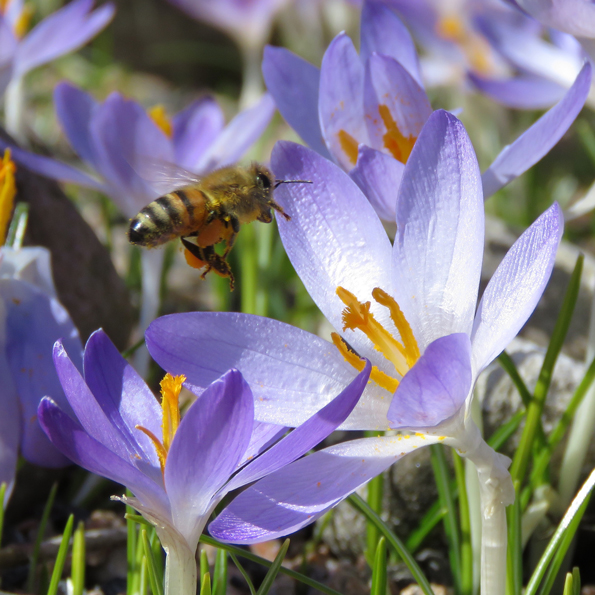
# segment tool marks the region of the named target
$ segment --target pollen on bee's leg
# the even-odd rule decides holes
[[[187,248],[184,248],[184,253],[185,259],[188,265],[196,269],[201,269],[207,267],[208,263],[200,259],[189,251]]]

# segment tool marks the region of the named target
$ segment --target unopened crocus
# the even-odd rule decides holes
[[[152,323],[146,334],[149,350],[160,366],[174,374],[184,369],[189,384],[204,388],[225,367],[239,368],[254,391],[256,418],[271,423],[295,425],[329,401],[333,393],[350,382],[367,358],[372,364],[371,380],[355,409],[340,428],[351,430],[400,430],[401,435],[355,440],[326,449],[293,464],[277,474],[274,485],[265,480],[246,490],[209,528],[216,537],[242,543],[264,540],[305,526],[414,448],[440,442],[453,446],[476,465],[480,479],[483,520],[482,593],[503,594],[506,546],[504,507],[515,498],[505,458],[487,446],[469,415],[469,408],[477,375],[501,352],[522,327],[533,310],[549,278],[562,231],[561,211],[556,203],[527,230],[504,257],[476,309],[484,243],[484,215],[481,179],[475,154],[463,126],[453,115],[439,110],[430,116],[407,162],[397,201],[397,234],[392,246],[379,218],[357,186],[338,167],[307,148],[290,143],[277,143],[271,163],[282,179],[310,179],[313,186],[278,189],[276,197],[291,216],[291,222],[279,222],[280,233],[289,258],[309,292],[335,330],[331,342],[270,319],[227,313],[190,313],[165,316]],[[395,192],[388,179],[377,179],[378,193]]]
[[[94,188],[110,196],[126,217],[133,217],[152,200],[172,189],[177,179],[166,165],[170,163],[201,175],[218,168],[235,163],[259,137],[268,124],[276,108],[269,94],[265,95],[256,106],[238,114],[226,127],[222,110],[212,98],[199,99],[170,120],[163,109],[158,107],[149,113],[138,103],[117,93],[112,94],[102,103],[96,101],[87,93],[68,83],[61,83],[55,89],[54,98],[58,120],[72,147],[85,163],[98,175],[98,179],[68,165],[13,147],[14,159],[28,168],[48,177]],[[141,331],[156,317],[159,303],[159,289],[164,251],[160,250],[142,250],[142,286]],[[144,371],[148,362],[145,351],[141,351],[137,362],[140,370]]]
[[[351,40],[343,33],[335,38],[325,53],[320,70],[283,48],[266,47],[263,65],[265,81],[282,115],[310,147],[325,157],[332,159],[348,172],[364,192],[383,220],[395,221],[396,195],[378,195],[374,190],[374,180],[379,176],[389,180],[394,187],[398,187],[405,166],[421,130],[433,111],[422,83],[415,47],[406,29],[393,11],[382,3],[366,0],[362,10],[361,35],[361,52],[358,56]],[[588,95],[591,79],[591,66],[585,64],[571,88],[560,101],[510,145],[504,148],[483,175],[483,189],[486,199],[537,162],[554,146],[576,118]]]
[[[29,462],[46,467],[60,467],[69,464],[68,460],[48,441],[37,420],[37,407],[45,394],[55,394],[56,402],[69,409],[53,365],[51,354],[54,342],[61,337],[72,353],[75,364],[80,367],[82,348],[77,330],[67,312],[58,299],[52,277],[49,252],[44,248],[1,245],[0,250],[0,376],[2,380],[0,396],[0,483],[6,483],[6,501],[10,497],[14,484],[18,454]],[[6,153],[0,168],[0,244],[4,243],[15,191],[14,180],[14,165]]]
[[[56,343],[54,354],[56,369],[70,405],[76,418],[72,417],[50,398],[44,399],[39,408],[39,419],[50,440],[65,455],[82,467],[126,486],[133,492],[134,498],[121,498],[141,513],[155,528],[167,555],[165,584],[168,595],[196,595],[196,571],[195,554],[200,536],[217,503],[230,491],[260,478],[297,459],[332,432],[349,415],[366,385],[370,370],[369,364],[339,395],[295,430],[280,440],[286,428],[254,422],[254,399],[250,389],[238,370],[229,370],[207,386],[181,419],[178,400],[184,377],[166,375],[161,384],[162,399],[161,407],[150,390],[102,331],[98,331],[89,338],[84,355],[84,378],[79,372],[60,342]]]

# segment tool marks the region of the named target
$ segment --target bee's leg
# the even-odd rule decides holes
[[[284,210],[280,205],[273,200],[269,200],[268,206],[275,210],[276,211],[280,214],[288,221],[292,218],[284,211]]]
[[[223,256],[224,260],[228,256],[234,244],[241,226],[239,220],[233,216],[230,220],[230,223],[232,227],[233,232],[230,236],[226,241],[226,247]]]
[[[181,237],[182,243],[189,253],[203,263],[206,269],[201,275],[202,279],[212,270],[217,274],[230,280],[230,290],[233,291],[235,283],[233,274],[230,265],[226,262],[225,258],[216,253],[213,246],[201,247]]]

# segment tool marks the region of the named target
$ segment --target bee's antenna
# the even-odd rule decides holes
[[[307,180],[275,180],[274,188],[276,189],[279,185],[283,184],[300,183],[307,183],[311,184],[314,182]]]

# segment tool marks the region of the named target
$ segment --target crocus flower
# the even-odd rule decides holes
[[[215,2],[208,0],[170,0],[170,2],[196,19],[210,24],[229,34],[242,47],[255,47],[261,49],[269,37],[272,23],[275,16],[290,0],[219,0]]]
[[[127,217],[133,217],[152,200],[172,189],[177,180],[168,163],[190,170],[200,175],[236,162],[257,139],[266,127],[274,112],[275,106],[270,96],[265,95],[256,106],[239,114],[225,127],[222,110],[212,98],[204,98],[196,101],[170,121],[160,107],[148,114],[139,104],[115,92],[102,103],[98,103],[87,93],[67,83],[61,83],[55,88],[54,97],[58,119],[72,147],[100,178],[96,179],[77,169],[49,158],[36,155],[12,146],[14,158],[28,168],[50,178],[91,187],[108,194]],[[159,303],[159,288],[164,251],[160,250],[142,250],[142,288],[141,331],[156,317]],[[144,371],[148,362],[145,351],[141,351],[136,359],[139,370]],[[145,171],[151,168],[156,171],[154,178],[148,180]]]
[[[11,79],[17,79],[39,66],[81,47],[106,27],[113,17],[115,8],[112,3],[105,4],[96,10],[92,11],[94,0],[74,0],[59,10],[44,19],[28,33],[27,28],[32,15],[30,6],[22,0],[7,0],[0,5],[0,94],[3,93]]]
[[[266,47],[263,65],[265,81],[282,115],[310,147],[325,157],[331,158],[348,172],[368,197],[382,219],[394,220],[396,194],[379,196],[374,191],[374,179],[378,176],[390,177],[393,185],[397,188],[403,174],[403,170],[422,128],[432,112],[429,100],[423,87],[414,45],[407,31],[394,12],[385,5],[367,0],[363,5],[361,29],[361,52],[359,57],[349,37],[344,34],[337,36],[326,51],[320,70],[282,48]],[[499,154],[483,175],[484,197],[489,196],[521,174],[538,161],[555,145],[577,116],[588,94],[591,80],[591,66],[585,65],[562,100]]]
[[[356,407],[340,428],[352,430],[401,430],[401,435],[355,440],[323,450],[278,472],[274,485],[265,480],[246,490],[210,527],[211,533],[225,540],[247,543],[287,533],[306,525],[414,448],[438,442],[449,444],[476,464],[479,473],[483,511],[484,561],[482,593],[502,593],[506,547],[504,506],[515,498],[505,458],[488,447],[468,414],[476,377],[499,354],[522,327],[535,306],[549,278],[562,231],[561,211],[556,203],[527,230],[508,252],[486,289],[476,310],[484,242],[484,209],[479,167],[469,139],[461,123],[453,115],[437,110],[429,118],[408,160],[398,194],[395,239],[392,246],[375,211],[355,184],[338,167],[307,148],[289,143],[277,143],[271,164],[282,179],[312,179],[312,187],[279,189],[276,197],[291,216],[289,223],[279,222],[280,233],[289,258],[309,292],[336,331],[329,342],[274,320],[229,313],[193,313],[168,315],[153,322],[145,333],[150,353],[163,368],[174,374],[183,369],[191,386],[204,387],[227,366],[239,368],[254,392],[256,419],[274,424],[295,425],[329,401],[333,393],[350,382],[367,358],[372,364],[371,380]],[[389,177],[377,179],[378,193],[395,192]]]
[[[70,359],[61,342],[55,343],[54,358],[57,372],[76,420],[50,398],[44,399],[39,408],[39,419],[51,442],[74,462],[92,472],[127,486],[135,494],[133,499],[122,498],[154,525],[167,555],[166,572],[166,593],[173,595],[196,595],[195,551],[206,522],[217,504],[229,491],[256,480],[295,460],[332,432],[350,413],[366,385],[370,370],[369,364],[342,393],[290,434],[278,441],[286,428],[254,422],[253,393],[238,371],[228,371],[208,385],[180,420],[178,397],[185,377],[167,375],[161,383],[162,397],[161,409],[150,390],[102,331],[98,331],[89,338],[84,355],[84,378]]]
[[[595,6],[588,0],[507,0],[529,14],[542,24],[581,38],[595,38]]]
[[[474,85],[485,94],[502,104],[510,107],[524,109],[540,109],[551,105],[562,98],[565,92],[572,84],[588,56],[581,44],[573,36],[554,30],[547,30],[531,18],[519,13],[513,17],[496,19],[484,14],[477,15],[474,21],[476,30],[481,33],[495,51],[511,66],[506,73],[499,75],[471,71],[469,78]],[[592,108],[595,103],[595,92],[592,88],[588,97],[588,103]]]
[[[68,460],[50,444],[38,423],[36,413],[40,400],[48,393],[54,394],[57,402],[68,408],[51,359],[53,343],[61,336],[72,353],[76,364],[80,365],[82,348],[77,330],[67,312],[58,299],[52,277],[49,251],[40,247],[18,247],[0,246],[0,375],[2,382],[0,397],[0,482],[7,484],[6,501],[10,497],[14,484],[17,460],[19,453],[30,463],[46,467],[59,467],[68,464]],[[14,166],[7,151],[0,169],[0,243],[4,243],[8,221],[15,193],[14,178]]]

